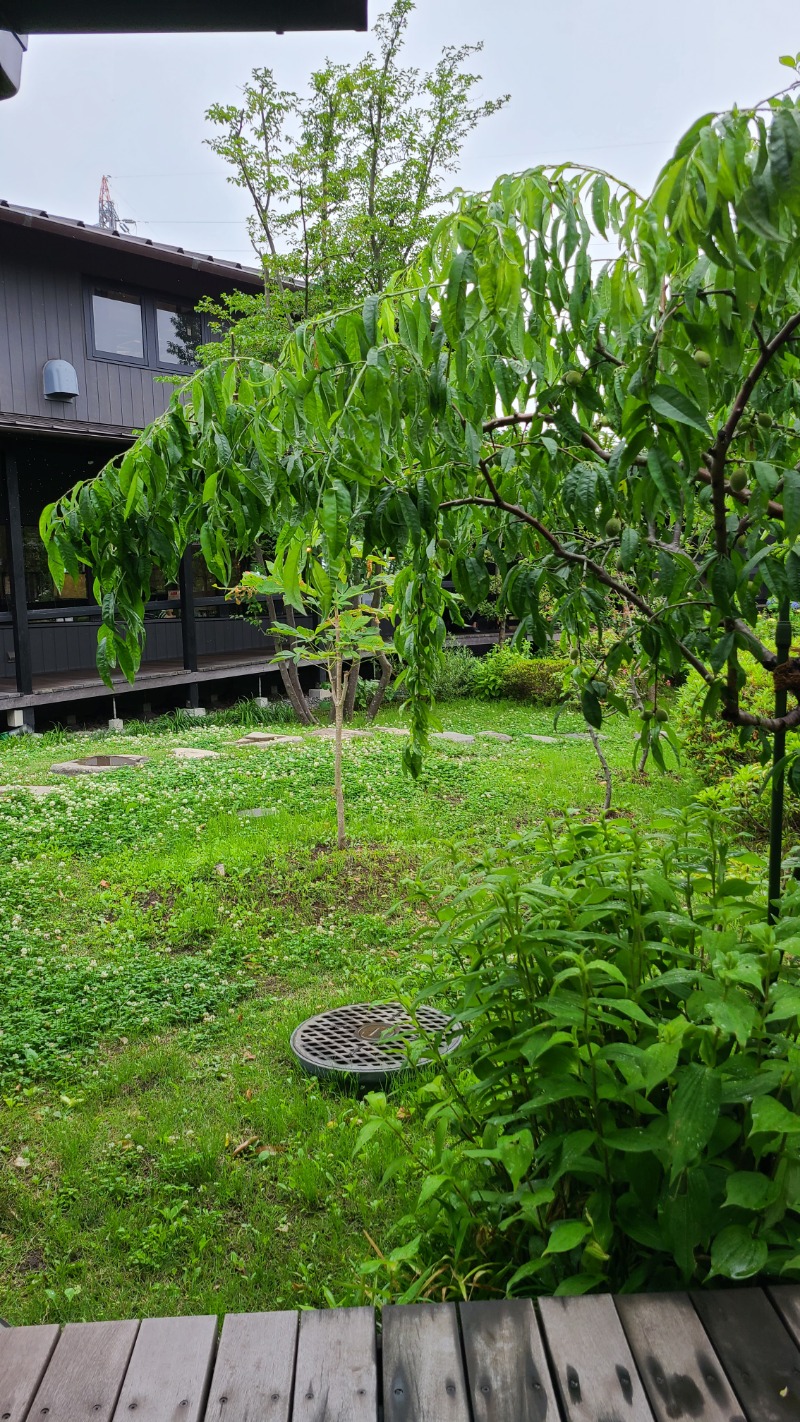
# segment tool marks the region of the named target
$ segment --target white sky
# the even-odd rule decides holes
[[[796,0],[538,0],[419,0],[409,28],[406,62],[431,68],[445,43],[485,40],[485,52],[474,61],[486,97],[510,91],[512,102],[471,136],[457,180],[468,189],[486,186],[498,173],[569,158],[607,168],[646,189],[682,132],[698,114],[736,102],[748,104],[782,87],[791,75],[777,64],[779,54],[800,50],[800,10]],[[136,218],[138,234],[239,261],[253,260],[243,223],[247,198],[225,182],[226,167],[201,142],[209,131],[203,112],[213,101],[233,101],[254,65],[272,66],[282,87],[302,89],[308,72],[326,56],[341,63],[358,59],[372,42],[363,34],[248,35],[33,38],[24,62],[21,95],[0,105],[0,198],[94,222],[101,175],[107,172],[121,216]],[[385,0],[370,0],[371,17],[384,7]]]

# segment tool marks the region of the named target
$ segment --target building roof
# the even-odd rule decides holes
[[[117,230],[112,231],[75,219],[50,214],[45,210],[13,204],[0,198],[0,248],[8,235],[22,238],[27,244],[32,234],[43,240],[59,240],[63,247],[71,247],[84,263],[90,257],[99,270],[107,270],[110,260],[122,258],[134,259],[138,269],[151,262],[153,273],[153,284],[157,285],[156,267],[173,267],[205,277],[213,277],[216,285],[252,292],[263,290],[263,275],[257,268],[188,250]]]
[[[333,30],[342,29],[367,30],[367,0],[243,0],[223,11],[209,0],[175,0],[168,6],[161,0],[115,0],[113,5],[96,0],[71,0],[66,6],[62,0],[0,0],[0,28],[6,26],[20,33],[81,33],[207,31]]]

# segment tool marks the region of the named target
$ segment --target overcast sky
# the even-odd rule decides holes
[[[499,172],[570,158],[610,169],[638,186],[647,188],[683,130],[702,112],[734,103],[748,104],[780,88],[790,76],[777,64],[779,54],[800,51],[800,5],[794,0],[572,0],[419,0],[409,30],[406,62],[432,67],[444,43],[484,40],[484,53],[475,61],[486,97],[509,91],[511,103],[477,130],[466,146],[458,181],[467,188],[485,187]],[[202,117],[210,102],[235,100],[253,65],[273,66],[281,87],[303,89],[305,77],[326,55],[336,62],[356,61],[372,43],[366,34],[250,35],[125,37],[33,37],[24,63],[21,95],[0,105],[0,198],[93,222],[101,176],[108,173],[120,215],[136,219],[138,234],[239,261],[253,260],[243,224],[247,198],[225,183],[225,165],[202,145],[209,128]],[[383,8],[383,0],[370,0],[371,16]]]

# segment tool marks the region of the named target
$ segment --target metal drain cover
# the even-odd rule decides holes
[[[318,1077],[339,1076],[354,1078],[360,1086],[380,1086],[415,1065],[409,1060],[408,1049],[412,1043],[420,1040],[419,1026],[424,1033],[443,1034],[453,1021],[444,1011],[424,1006],[417,1010],[416,1023],[399,1003],[361,1003],[336,1008],[307,1019],[296,1028],[291,1037],[291,1049],[305,1071]],[[440,1052],[451,1052],[460,1040],[460,1035],[453,1034],[440,1041]]]

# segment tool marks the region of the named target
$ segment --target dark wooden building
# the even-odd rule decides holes
[[[0,727],[32,721],[36,707],[59,707],[103,694],[94,664],[98,613],[85,581],[68,582],[60,593],[53,586],[37,527],[41,509],[130,443],[135,432],[166,409],[175,378],[192,370],[195,347],[211,337],[196,307],[201,298],[236,291],[256,293],[262,288],[258,270],[0,201]],[[199,560],[185,560],[180,588],[168,588],[156,577],[149,606],[145,659],[136,685],[139,693],[172,686],[188,704],[198,705],[198,684],[257,672],[268,660],[265,638],[235,614],[211,585]]]

